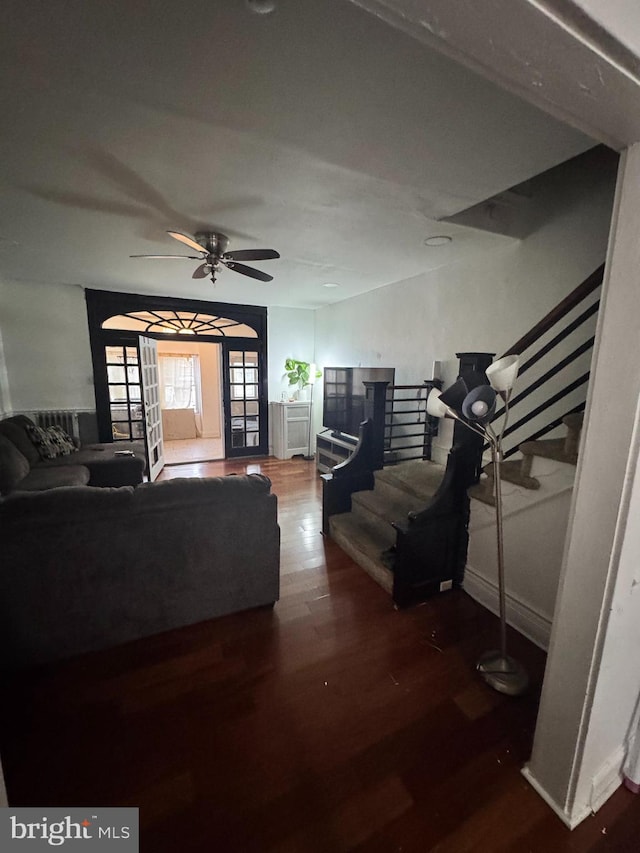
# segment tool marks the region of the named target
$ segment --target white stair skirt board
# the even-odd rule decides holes
[[[529,639],[539,647],[546,651],[548,647],[552,623],[551,618],[533,608],[513,594],[506,592],[506,601],[507,623]],[[486,608],[495,614],[499,614],[498,590],[497,583],[489,580],[467,563],[464,576],[463,587],[468,594]]]
[[[507,482],[502,483],[507,615],[508,623],[543,649],[547,649],[564,549],[575,471],[574,466],[548,459],[536,459],[535,476],[540,480],[540,489],[532,490]],[[498,613],[496,526],[495,508],[476,500],[471,500],[470,537],[464,583],[465,591],[493,612]]]
[[[522,774],[529,783],[551,808],[569,829],[575,829],[588,815],[596,813],[623,782],[622,769],[625,753],[624,746],[619,746],[593,777],[589,803],[575,804],[573,809],[569,812],[557,803],[549,793],[542,787],[531,773],[528,764],[521,770]]]

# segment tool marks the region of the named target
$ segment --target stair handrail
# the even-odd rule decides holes
[[[605,266],[603,262],[598,268],[552,309],[530,330],[505,351],[503,356],[522,353],[539,339],[584,299],[601,285],[603,281]]]
[[[531,347],[581,303],[602,284],[604,275],[604,264],[601,265],[552,309],[523,336],[505,351],[504,355],[520,354]],[[596,301],[524,362],[519,371],[520,376],[564,340],[569,332],[574,331],[598,311],[599,299]],[[593,346],[594,339],[592,336],[510,401],[510,409],[522,401]],[[505,432],[505,436],[522,427],[536,416],[589,380],[588,371],[514,423]],[[552,430],[562,422],[562,415],[523,440],[526,441],[536,440]],[[507,458],[518,451],[519,442],[505,452],[503,457]],[[565,414],[569,414],[584,410],[584,403],[580,403]],[[502,406],[494,415],[494,419],[499,419],[505,411]]]

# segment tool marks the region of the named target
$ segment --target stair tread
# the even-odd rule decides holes
[[[445,466],[430,461],[410,461],[387,467],[375,473],[376,484],[380,482],[395,487],[416,497],[421,501],[427,501],[434,495],[442,480],[445,470]]]
[[[469,487],[467,491],[469,497],[478,500],[491,506],[495,506],[495,498],[493,488],[493,481],[487,478]]]
[[[584,412],[577,412],[564,416],[562,419],[563,423],[571,430],[579,430],[582,428],[584,421]]]
[[[357,492],[352,495],[352,504],[362,508],[367,512],[389,522],[393,521],[404,520],[410,511],[424,509],[425,501],[400,489],[389,486],[389,491],[382,491],[377,489],[370,491]]]
[[[522,464],[520,460],[501,462],[501,475],[503,480],[519,485],[527,489],[540,489],[540,483],[536,478],[522,473]],[[493,464],[491,463],[484,469],[491,479],[493,475]]]
[[[565,449],[566,443],[565,437],[557,439],[551,439],[525,442],[520,445],[519,449],[523,455],[535,455],[574,465],[577,463],[577,453],[567,453]]]

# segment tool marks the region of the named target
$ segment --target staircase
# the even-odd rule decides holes
[[[522,487],[528,490],[540,490],[541,482],[534,474],[534,462],[535,458],[553,460],[573,466],[577,464],[579,441],[584,418],[583,411],[563,416],[562,421],[567,430],[565,437],[556,439],[538,440],[524,442],[519,448],[522,458],[510,461],[503,461],[501,465],[501,474],[502,480]],[[479,483],[471,487],[468,491],[469,496],[495,507],[495,486],[493,464],[489,464],[484,469],[484,474]],[[539,473],[541,465],[535,465],[535,471]]]
[[[453,444],[445,468],[429,461],[407,462],[383,469],[385,450],[385,389],[381,389],[373,417],[362,425],[360,439],[352,457],[323,476],[323,530],[391,594],[396,607],[420,602],[439,591],[460,585],[488,608],[497,611],[496,542],[493,471],[489,464],[481,475],[482,439],[459,423],[455,423]],[[600,267],[503,354],[518,353],[522,358],[516,395],[510,400],[511,422],[504,432],[502,472],[503,511],[507,582],[507,615],[511,624],[544,648],[548,641],[570,507],[604,266]],[[493,360],[487,353],[460,353],[459,376],[469,370],[481,374]],[[494,415],[498,426],[504,409]]]
[[[429,461],[409,461],[374,472],[375,484],[373,490],[355,492],[352,496],[352,511],[331,516],[329,523],[330,537],[364,569],[372,578],[392,595],[394,578],[393,568],[396,539],[396,529],[393,525],[406,519],[410,513],[418,513],[433,499],[444,477],[445,467]]]

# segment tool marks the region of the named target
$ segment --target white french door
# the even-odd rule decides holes
[[[146,441],[148,477],[150,481],[154,481],[164,466],[162,422],[160,402],[160,387],[157,348],[156,340],[140,335],[139,342],[140,360]]]

